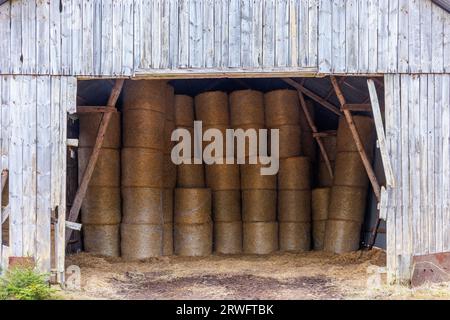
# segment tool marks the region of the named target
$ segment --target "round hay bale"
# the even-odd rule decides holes
[[[163,254],[164,256],[168,256],[173,255],[174,248],[173,247],[173,224],[171,223],[165,223],[163,227]]]
[[[278,220],[285,222],[311,222],[311,190],[278,190]]]
[[[252,156],[258,156],[258,150],[260,142],[259,137],[259,129],[265,129],[264,125],[256,124],[250,124],[248,125],[241,125],[234,128],[234,137],[233,141],[234,147],[234,157],[241,160],[245,161],[247,157]],[[268,132],[267,141],[267,152],[271,151],[270,150],[270,132]],[[250,136],[254,143],[254,150],[250,151]]]
[[[326,164],[323,160],[318,163],[317,174],[318,174],[317,179],[317,183],[319,187],[331,187],[333,184],[333,178],[331,177]],[[333,174],[337,173],[336,172],[334,168],[335,168],[335,162],[333,161],[334,162],[330,162],[331,168],[332,166]]]
[[[268,222],[276,220],[277,204],[277,194],[276,190],[242,190],[242,217],[243,221],[250,222]]]
[[[309,158],[311,162],[315,162],[316,160],[317,149],[316,146],[316,141],[313,135],[312,131],[303,131],[302,129],[301,134],[301,150],[302,150],[301,154]]]
[[[193,127],[195,118],[194,113],[194,100],[192,97],[185,95],[175,95],[175,123],[178,128],[179,126],[186,127]]]
[[[174,89],[171,85],[167,85],[166,94],[166,104],[165,119],[174,122],[175,118],[175,98]]]
[[[117,187],[99,187],[89,186],[81,207],[81,220],[83,224],[119,224],[121,221],[121,206],[120,189]]]
[[[170,188],[165,188],[167,189],[163,189],[163,217],[164,223],[171,222],[173,222],[174,199],[174,190]]]
[[[327,220],[328,218],[328,209],[330,201],[331,195],[331,188],[328,187],[324,188],[317,188],[312,190],[312,221]]]
[[[278,250],[278,222],[243,222],[243,252],[249,254],[269,254],[274,252]]]
[[[174,144],[172,148],[176,146],[180,143],[189,143],[191,147],[189,151],[189,149],[185,152],[184,148],[174,154],[181,159],[186,159],[190,158],[195,157],[194,150],[195,152],[194,146],[195,148],[194,141],[194,128],[192,127],[180,127],[176,127],[177,132],[181,135],[180,136],[177,141],[170,142]],[[167,148],[166,148],[165,152],[167,155],[168,151]],[[172,150],[170,150],[169,154],[172,154]],[[186,137],[187,141],[183,141]],[[201,151],[199,147],[199,151],[202,152],[202,149]],[[186,153],[189,152],[189,154]]]
[[[214,222],[214,248],[217,253],[224,254],[238,254],[242,252],[242,233],[243,233],[241,221],[237,221],[233,222]]]
[[[207,126],[207,125],[202,127],[202,137],[206,138],[207,136],[205,134],[207,130],[213,129],[215,130],[208,131],[208,135],[210,134],[214,134],[210,141],[202,141],[202,153],[205,157],[206,154],[211,156],[213,159],[218,158],[222,158],[226,157],[226,129],[229,127],[226,125],[217,125]],[[219,143],[222,143],[222,148],[218,148],[220,147]],[[220,136],[217,138],[220,140],[216,140],[216,135]],[[219,137],[223,137],[221,140]],[[205,151],[205,150],[206,148],[209,148]],[[220,135],[219,134],[220,131]]]
[[[330,203],[328,211],[328,218],[336,220],[349,220],[361,223],[363,222],[366,205],[367,188],[350,187],[342,186],[333,186],[331,190],[331,196]]]
[[[326,151],[328,157],[330,161],[335,161],[336,157],[336,145],[337,137],[334,135],[330,136],[327,136],[321,137],[322,144],[323,144]],[[321,161],[325,161],[323,157],[321,151],[319,154],[319,160]]]
[[[84,250],[87,252],[104,256],[118,257],[120,254],[120,235],[119,230],[120,226],[119,224],[111,225],[95,225],[83,224]]]
[[[172,162],[171,157],[170,155],[164,154],[163,157],[163,188],[175,188],[177,181],[177,166]]]
[[[195,159],[191,159],[191,164],[183,164],[177,165],[177,186],[180,188],[200,188],[205,187],[205,179],[204,168],[203,164],[193,164]]]
[[[226,93],[221,91],[212,91],[210,92],[205,92],[195,96],[195,111],[196,119],[202,121],[204,125],[228,125],[230,121],[229,118],[228,97]]]
[[[299,125],[284,125],[279,127],[279,158],[285,158],[299,156],[301,153],[302,148],[301,141],[301,129]],[[274,141],[270,141],[271,145]]]
[[[299,116],[300,116],[299,121],[302,131],[305,132],[312,131],[302,107],[300,106],[299,111],[300,109]],[[315,110],[313,101],[309,100],[305,100],[306,104],[308,110],[312,120],[314,123],[315,117]]]
[[[362,161],[360,156],[358,152],[340,152],[337,154],[334,175],[334,185],[345,186],[349,186],[367,188],[369,181],[369,179]]]
[[[206,223],[202,224],[174,224],[174,254],[181,256],[209,256],[212,252],[213,228],[212,223]]]
[[[271,189],[275,190],[277,185],[277,175],[261,175],[261,168],[268,167],[268,165],[264,165],[260,163],[256,164],[249,164],[247,163],[240,165],[241,187],[242,190],[267,189]]]
[[[223,191],[213,191],[212,196],[213,217],[214,222],[234,222],[242,220],[241,213],[241,194],[240,190],[227,190]]]
[[[265,115],[265,123],[268,128],[272,128],[290,124],[293,125],[300,125],[300,106],[298,94],[296,90],[281,89],[268,92],[264,95]]]
[[[305,157],[292,157],[280,160],[279,170],[278,177],[278,190],[306,190],[310,189],[311,182],[310,173],[311,171],[309,158]]]
[[[312,235],[313,249],[319,251],[323,250],[324,246],[324,242],[326,233],[326,227],[327,221],[325,220],[317,220],[312,222]]]
[[[89,181],[89,186],[120,187],[120,151],[116,149],[105,149],[101,148],[90,182]],[[82,179],[82,178],[89,161],[93,148],[78,148],[78,179],[80,184]]]
[[[165,143],[164,136],[164,127],[165,121],[164,114],[152,110],[136,109],[131,110],[126,110],[123,115],[123,147],[150,148],[160,150],[164,150]]]
[[[338,253],[339,254],[358,250],[360,246],[361,227],[361,223],[357,222],[350,221],[336,220],[328,220],[326,226],[326,233],[324,243],[324,250],[328,252]]]
[[[279,249],[282,251],[292,251],[301,252],[310,251],[311,247],[311,223],[295,222],[279,222]]]
[[[161,188],[163,185],[163,153],[160,151],[152,149],[136,148],[123,148],[121,154],[122,168],[121,183],[122,187],[144,187]]]
[[[102,119],[103,113],[88,113],[82,114],[82,113],[78,115],[79,121],[79,147],[94,147],[97,136],[99,126]],[[102,148],[119,148],[121,141],[121,131],[120,112],[113,112],[103,141]]]
[[[122,91],[123,99],[123,110],[136,109],[154,110],[164,114],[166,111],[167,87],[167,80],[126,80]]]
[[[364,147],[368,155],[371,155],[373,146],[374,138],[374,123],[372,118],[365,116],[358,115],[352,117]],[[358,152],[357,147],[352,135],[350,129],[344,116],[339,119],[339,124],[337,132],[337,136],[336,147],[337,152]]]
[[[175,191],[174,220],[176,224],[199,224],[211,222],[211,190],[207,188],[177,188]]]
[[[121,223],[121,248],[122,258],[126,260],[141,260],[153,257],[161,256],[162,254],[163,227],[161,225],[145,224],[129,224]]]
[[[171,141],[171,137],[172,133],[176,128],[175,126],[175,122],[170,120],[166,120],[164,124],[164,150],[163,148],[164,153],[170,155],[173,147],[174,147],[175,143],[175,141]]]
[[[265,125],[264,104],[264,100],[263,93],[259,91],[249,90],[239,90],[231,93],[229,97],[230,101],[230,121],[232,126],[235,127],[243,125],[254,124]]]
[[[240,179],[239,166],[236,164],[226,164],[226,159],[223,159],[223,164],[219,164],[205,165],[206,182],[206,186],[213,191],[226,190],[240,190]]]
[[[123,215],[122,222],[126,224],[158,224],[162,223],[163,213],[163,189],[155,188],[144,188],[122,188],[122,213]]]

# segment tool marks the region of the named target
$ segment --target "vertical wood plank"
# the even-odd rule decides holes
[[[94,68],[93,73],[96,75],[101,75],[102,59],[102,18],[101,20],[102,14],[102,4],[101,0],[94,0],[93,7],[93,15],[94,19],[93,20],[93,60]]]
[[[101,7],[101,75],[111,75],[113,71],[113,53],[114,49],[113,38],[113,0],[102,0]],[[100,20],[100,17],[96,18]]]
[[[409,71],[409,45],[408,41],[409,37],[409,0],[399,0],[398,25],[398,58],[397,56],[398,64],[398,72],[405,73]]]
[[[432,53],[432,18],[431,1],[420,1],[420,26],[419,24],[420,30],[420,72],[427,73],[431,71]],[[410,21],[410,23],[415,21]]]
[[[434,134],[435,104],[435,95],[434,97],[435,80],[433,75],[428,75],[428,102],[427,123],[428,132],[427,137],[427,152],[428,161],[427,159],[428,167],[427,177],[428,197],[428,204],[427,217],[429,228],[429,244],[428,253],[436,253],[436,227],[435,223],[436,219],[435,192],[435,177],[434,173],[435,169],[435,164],[434,160],[435,154]]]
[[[275,66],[280,67],[286,67],[288,62],[289,54],[289,35],[288,12],[287,1],[277,0],[275,10]]]
[[[57,74],[70,74],[72,70],[72,54],[74,54],[72,47],[72,1],[70,0],[60,2],[62,7],[61,18],[61,71]]]
[[[253,4],[252,17],[252,46],[251,50],[252,54],[251,66],[256,67],[262,67],[263,49],[263,0],[254,0]],[[297,41],[296,37],[291,37],[292,41]]]
[[[35,0],[31,0],[29,1],[22,1],[22,29],[21,27],[22,35],[22,40],[21,38],[22,45],[23,65],[22,74],[35,74],[37,68],[36,63],[36,4]]]
[[[446,73],[450,73],[450,15],[447,13],[444,17],[444,45],[443,43],[444,49],[444,54],[443,52],[444,57],[443,66],[445,74]]]
[[[179,40],[178,36],[179,28],[178,21],[179,23],[178,10],[178,0],[169,0],[170,9],[169,7],[170,12],[169,17],[170,28],[169,35],[170,33],[169,45],[170,49],[169,50],[169,68],[173,68],[178,66],[178,55],[179,49],[178,44]]]
[[[94,60],[93,55],[94,45],[93,34],[94,12],[94,7],[93,2],[96,0],[83,0],[82,5],[83,18],[82,23],[82,46],[83,50],[82,55],[82,75],[93,75],[94,71]]]
[[[223,30],[225,21],[222,19],[224,18],[222,12],[223,8],[222,4],[223,0],[218,1],[214,1],[214,62],[215,66],[220,67],[222,66],[222,42]]]
[[[294,0],[289,0],[288,8],[289,22],[289,58],[288,62],[289,66],[294,67],[298,67],[298,52],[299,48],[298,37],[298,1]]]
[[[11,4],[8,2],[0,6],[0,30],[2,30],[2,37],[0,37],[0,73],[10,73],[10,67],[11,59],[10,61],[11,45]]]
[[[133,0],[122,0],[123,10],[123,14],[122,18],[123,22],[123,30],[122,35],[123,37],[122,41],[123,45],[122,50],[122,58],[121,75],[125,75],[128,76],[132,74],[133,70],[133,61],[134,37],[133,30],[134,26],[133,17]]]
[[[161,34],[160,55],[160,59],[159,68],[163,69],[167,69],[169,65],[169,57],[170,51],[169,53],[170,45],[169,47],[170,35],[170,1],[162,1],[160,10],[161,14],[159,18],[161,22],[160,24]]]
[[[22,69],[23,60],[22,47],[22,1],[11,1],[11,14],[10,22],[11,26],[10,39],[10,63],[11,67],[10,68],[11,72],[15,74],[19,74]]]
[[[347,72],[352,72],[350,73],[358,72],[358,50],[357,46],[359,42],[358,16],[358,4],[356,0],[351,0],[346,3],[346,40],[346,66]]]
[[[143,9],[142,0],[133,0],[133,35],[134,39],[133,44],[133,68],[141,67],[144,65],[142,55],[143,51],[142,46],[143,48],[143,30],[142,13]]]
[[[399,33],[398,29],[399,13],[399,0],[389,0],[388,3],[388,58],[387,67],[386,71],[391,72],[396,72],[398,69],[398,51]]]
[[[337,73],[344,73],[346,68],[346,32],[345,28],[346,24],[345,12],[345,8],[346,0],[333,0],[333,14],[332,29],[333,27],[332,41],[333,49],[332,47],[333,57],[333,68],[332,72]]]
[[[160,67],[161,59],[161,52],[162,30],[161,22],[162,9],[162,5],[161,0],[152,0],[151,18],[152,16],[151,23],[152,23],[151,28],[151,38],[152,46],[151,50],[152,68],[156,69]],[[201,16],[197,18],[201,21]]]
[[[188,66],[189,64],[190,41],[189,40],[190,27],[189,14],[189,7],[190,5],[189,0],[179,0],[179,59],[179,66],[184,68]]]
[[[112,6],[112,45],[113,47],[111,59],[112,59],[112,75],[118,76],[122,74],[122,56],[124,48],[123,35],[123,9],[124,9],[122,1],[113,1]]]
[[[50,69],[50,25],[49,21],[50,17],[50,2],[46,0],[36,0],[36,12],[37,28],[36,32],[37,36],[37,73],[42,74],[48,74]]]
[[[317,67],[318,59],[318,0],[309,0],[308,17],[309,31],[308,29],[309,34],[308,51],[309,49],[308,56],[308,67]]]
[[[61,66],[61,14],[59,10],[59,1],[50,1],[50,11],[49,15],[50,23],[50,49],[50,74],[59,74]]]
[[[444,19],[443,15],[448,15],[448,13],[443,11],[444,10],[436,5],[432,5],[432,29],[433,27],[432,34],[432,53],[431,71],[435,73],[439,73],[443,72],[444,40]]]
[[[214,51],[215,47],[214,38],[214,1],[210,0],[204,1],[203,14],[203,21],[204,19],[203,29],[204,59],[203,57],[205,68],[210,68],[214,66]]]
[[[263,67],[273,67],[275,62],[275,4],[274,0],[264,0],[263,9]]]
[[[368,21],[369,17],[368,6],[368,0],[358,0],[358,30],[359,34],[358,41],[358,68],[360,72],[368,72],[369,60],[369,26]]]
[[[428,215],[429,211],[428,186],[427,180],[428,170],[428,138],[427,140],[428,132],[427,118],[428,110],[428,80],[427,76],[420,76],[420,122],[419,126],[420,130],[420,165],[421,169],[420,176],[420,205],[421,203],[420,212],[420,224],[423,236],[420,242],[419,250],[418,254],[427,254],[429,246],[429,230]]]
[[[443,251],[449,251],[450,249],[450,180],[447,173],[450,172],[450,75],[444,75],[442,83],[442,165],[443,165],[442,169],[444,174],[441,176],[442,182],[443,217]]]
[[[436,243],[435,252],[443,252],[443,226],[450,221],[443,221],[442,190],[443,186],[442,181],[443,172],[442,167],[442,106],[443,102],[442,97],[443,90],[442,85],[442,75],[434,75],[435,83],[434,88],[434,108],[433,113],[435,114],[434,119],[434,124],[432,128],[434,135],[433,139],[434,149],[434,170],[432,174],[434,174],[434,189],[435,221],[434,221],[436,233],[435,238]],[[448,180],[448,172],[446,178]]]
[[[331,71],[332,57],[332,1],[326,0],[320,0],[319,5],[319,33],[318,31],[319,42],[318,46],[319,50],[318,54],[319,58],[319,68],[320,72],[327,73]],[[359,47],[362,48],[362,46]]]
[[[369,12],[368,21],[368,33],[369,37],[368,42],[369,46],[368,50],[369,60],[368,71],[371,73],[375,73],[378,69],[378,58],[377,60],[378,52],[378,0],[368,0],[368,14]]]
[[[193,68],[198,68],[202,66],[203,61],[203,57],[202,52],[203,52],[202,35],[203,30],[202,23],[202,2],[199,0],[190,0],[189,5],[189,66]]]
[[[240,10],[240,0],[229,0],[229,59],[228,66],[232,68],[241,66],[241,26],[240,17],[241,19]]]
[[[241,33],[241,48],[240,46],[241,52],[241,58],[242,66],[251,66],[253,57],[252,52],[253,43],[252,38],[255,35],[252,33],[253,29],[253,1],[241,1],[240,6],[240,19],[241,27],[240,25]]]
[[[299,0],[299,21],[298,25],[299,31],[298,30],[299,42],[299,66],[308,66],[309,46],[309,4],[308,0]]]
[[[83,54],[84,50],[83,45],[83,38],[82,31],[83,33],[82,25],[84,16],[83,13],[83,5],[82,0],[72,0],[72,5],[71,26],[72,32],[71,36],[72,48],[72,59],[71,66],[72,64],[72,69],[71,73],[75,75],[83,74]]]
[[[389,2],[393,0],[378,0],[378,49],[377,56],[378,54],[377,71],[380,72],[385,72],[388,66],[389,40]]]

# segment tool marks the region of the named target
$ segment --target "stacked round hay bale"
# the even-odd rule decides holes
[[[224,254],[236,254],[242,252],[242,223],[240,203],[240,180],[239,167],[233,157],[227,160],[225,146],[225,131],[230,125],[229,115],[228,98],[226,93],[219,91],[201,93],[195,97],[195,111],[197,120],[202,121],[204,130],[213,129],[219,130],[223,134],[224,142],[223,148],[219,149],[219,154],[215,153],[211,154],[214,163],[205,165],[206,186],[212,190],[212,209],[214,225],[214,248],[216,252]]]
[[[174,251],[176,255],[185,256],[206,256],[212,254],[212,237],[213,229],[211,215],[211,190],[207,188],[175,188],[175,195],[174,218]]]
[[[120,233],[121,211],[120,182],[120,142],[121,138],[120,125],[120,113],[114,112],[111,118],[98,159],[81,208],[81,221],[83,225],[84,246],[85,251],[107,256],[120,256]],[[80,128],[78,158],[78,176],[80,182],[89,161],[96,140],[98,128],[100,124],[103,115],[99,113],[95,114],[79,114]]]
[[[316,179],[318,187],[331,187],[333,183],[333,179],[329,172],[329,171],[322,153],[319,153],[319,161],[317,171],[317,179]],[[334,171],[336,155],[336,135],[329,135],[321,138],[324,147],[328,157],[333,173]]]
[[[291,157],[280,160],[280,165],[278,177],[278,213],[280,250],[287,251],[309,251],[311,246],[311,214],[310,161],[308,157]]]
[[[311,200],[312,204],[312,244],[314,250],[323,250],[327,219],[328,219],[328,210],[330,199],[331,191],[331,187],[323,187],[321,188],[317,188],[312,190],[312,196]]]
[[[174,107],[175,115],[175,125],[177,129],[186,129],[189,133],[191,138],[190,142],[191,144],[190,155],[182,154],[179,156],[184,160],[190,160],[190,164],[184,163],[177,165],[177,187],[182,188],[200,188],[205,187],[204,167],[201,159],[194,159],[194,123],[195,119],[194,112],[194,100],[192,97],[185,95],[175,95]]]
[[[324,244],[324,250],[339,253],[354,251],[359,249],[360,232],[363,221],[366,204],[366,199],[369,180],[349,127],[344,117],[341,117],[337,133],[336,158],[334,177],[328,213],[328,219],[326,225],[326,232]],[[367,154],[370,158],[372,156],[374,137],[374,126],[372,118],[365,116],[353,116],[353,120],[360,136]]]
[[[300,117],[301,137],[302,155],[310,158],[311,163],[315,163],[316,159],[316,144],[314,136],[313,138],[313,133],[311,128],[308,122],[305,114],[302,108],[300,106]],[[306,100],[306,106],[311,117],[314,122],[315,117],[314,106],[313,102],[310,100]]]
[[[264,95],[265,113],[265,120],[267,128],[272,129],[279,129],[279,158],[281,159],[291,157],[300,156],[302,149],[301,138],[302,132],[301,134],[302,129],[300,125],[300,106],[297,91],[293,90],[276,90],[268,92]]]
[[[122,166],[122,197],[123,203],[122,210],[123,216],[121,228],[121,243],[122,255],[125,259],[132,260],[144,259],[164,254],[164,240],[169,241],[164,238],[164,212],[163,208],[164,198],[164,150],[165,146],[164,133],[167,106],[168,84],[164,81],[156,81],[140,80],[138,81],[126,81],[123,92],[123,133]],[[166,229],[170,228],[170,222],[166,225]]]

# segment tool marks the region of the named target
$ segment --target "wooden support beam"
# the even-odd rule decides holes
[[[342,110],[356,111],[371,112],[372,110],[372,108],[370,104],[346,104],[342,106]]]
[[[378,203],[380,201],[380,186],[377,179],[374,171],[372,167],[369,159],[364,148],[359,134],[350,111],[344,109],[343,112],[350,129],[352,135],[365,168],[372,186],[375,195]],[[333,75],[330,78],[341,106],[341,107],[345,105],[346,101],[344,96],[341,90],[337,80]]]
[[[99,106],[77,106],[77,113],[102,113],[113,112],[117,112],[117,110],[115,107]]]
[[[283,82],[284,81],[305,95],[317,102],[325,108],[339,116],[341,116],[342,112],[335,106],[326,100],[314,93],[297,82],[293,80],[290,78],[283,78]]]
[[[8,178],[9,172],[8,170],[3,170],[1,174],[1,192],[3,192],[5,185],[6,187],[6,182]]]
[[[329,130],[331,131],[325,131],[321,132],[313,133],[313,136],[314,138],[319,137],[323,137],[336,136],[337,134],[338,133],[334,130]]]
[[[84,199],[88,186],[97,162],[104,139],[112,114],[110,111],[103,114],[98,131],[96,141],[86,168],[83,174],[81,182],[74,199],[67,221],[75,223],[78,218],[82,202]],[[125,80],[121,79],[116,81],[108,101],[107,106],[109,108],[114,108],[114,110]],[[66,236],[66,245],[68,242],[72,234],[72,229],[67,229]]]
[[[333,180],[334,176],[330,161],[325,148],[321,139],[321,136],[318,136],[318,131],[310,114],[308,109],[302,92],[298,90],[298,94],[300,102],[300,104],[306,117],[308,123],[313,133],[313,137],[315,138],[319,146],[319,148],[325,161],[326,165],[327,168],[331,178],[332,178]]]
[[[2,211],[2,213],[1,224],[5,223],[8,218],[10,214],[10,208],[11,210],[9,203]]]

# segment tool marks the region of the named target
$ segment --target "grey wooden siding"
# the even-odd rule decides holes
[[[173,0],[60,0],[14,0],[0,6],[0,74],[23,74],[93,76],[132,76],[135,72],[152,74],[260,72],[376,73],[450,73],[450,14],[428,0]]]
[[[37,265],[42,271],[49,272],[51,267],[59,271],[59,276],[63,277],[64,263],[65,197],[66,145],[67,111],[74,112],[76,100],[76,79],[72,77],[28,76],[18,76],[0,76],[1,108],[1,143],[2,169],[9,169],[10,240],[8,246],[2,246],[1,264],[6,265],[8,256],[32,256],[36,258]],[[51,244],[51,225],[50,220],[52,215],[58,220],[54,227],[56,246],[52,251]]]
[[[412,255],[418,255],[450,251],[450,181],[449,177],[450,167],[450,75],[440,75],[389,75],[385,76],[386,108],[386,132],[389,151],[394,169],[396,186],[391,192],[389,202],[390,207],[387,223],[387,234],[388,266],[392,277],[399,279],[409,279]]]

